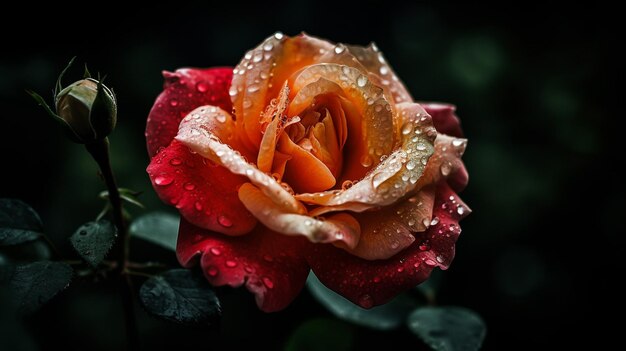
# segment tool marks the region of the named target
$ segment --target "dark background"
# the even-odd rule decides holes
[[[277,30],[293,36],[301,31],[335,41],[358,44],[375,41],[415,98],[456,103],[469,144],[464,159],[470,174],[470,185],[461,196],[475,212],[463,221],[455,262],[444,276],[438,302],[472,308],[482,315],[489,327],[484,349],[494,350],[535,348],[548,345],[607,344],[617,327],[598,315],[617,308],[617,290],[611,287],[619,254],[618,237],[624,234],[624,191],[616,167],[623,161],[614,154],[621,151],[619,116],[608,113],[622,106],[610,78],[618,76],[611,48],[619,44],[612,28],[619,20],[611,8],[539,6],[508,4],[499,8],[442,3],[396,4],[386,1],[323,4],[310,0],[290,3],[245,5],[238,2],[153,5],[139,9],[104,7],[77,17],[64,12],[61,3],[34,16],[30,8],[14,11],[22,26],[1,23],[3,53],[0,57],[1,165],[0,197],[21,198],[38,210],[51,237],[64,250],[70,251],[66,238],[83,222],[93,219],[103,204],[94,198],[103,187],[96,176],[96,168],[81,146],[70,142],[23,91],[28,87],[49,97],[57,75],[74,54],[92,70],[105,73],[119,100],[119,124],[112,138],[113,166],[122,186],[146,191],[142,198],[150,210],[167,208],[155,197],[144,169],[148,163],[143,134],[146,116],[162,86],[161,70],[187,66],[204,67],[236,64],[246,51]],[[247,346],[280,349],[297,326],[312,317],[331,316],[305,292],[285,311],[269,315],[257,311],[252,296],[243,290],[220,289],[225,314],[220,332],[177,327],[152,320],[139,310],[143,343],[150,349],[166,349],[171,346],[205,349],[238,349]],[[44,351],[63,344],[66,349],[120,349],[123,330],[120,303],[107,285],[83,285],[68,290],[27,323],[28,331]],[[394,346],[401,341],[424,347],[405,330],[386,334],[356,327],[354,349]],[[135,250],[147,258],[172,254],[138,246]],[[71,73],[76,80],[82,72],[79,67]]]

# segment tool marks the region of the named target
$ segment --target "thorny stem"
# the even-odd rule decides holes
[[[120,292],[124,308],[127,341],[129,350],[139,350],[139,338],[134,311],[134,302],[131,282],[129,277],[126,273],[129,255],[129,246],[130,238],[124,218],[121,198],[110,163],[109,148],[109,142],[107,137],[85,145],[88,151],[97,163],[107,188],[114,222],[117,229],[120,239],[114,246],[112,252],[112,257],[117,263],[118,271],[120,275],[119,280]]]

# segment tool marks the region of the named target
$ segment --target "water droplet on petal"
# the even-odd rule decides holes
[[[196,185],[190,182],[188,182],[184,184],[184,189],[189,191],[194,190],[196,186],[194,186]]]
[[[408,122],[403,125],[401,130],[403,135],[407,135],[411,133],[413,130],[413,124]]]
[[[352,187],[353,186],[353,182],[351,180],[347,180],[342,183],[342,189],[345,190],[346,190]]]
[[[465,212],[465,210],[463,206],[459,206],[458,208],[457,206],[457,212],[459,215],[463,215]]]
[[[271,279],[267,277],[263,277],[262,280],[264,285],[269,289],[273,289],[274,285],[274,283]]]
[[[273,44],[270,42],[264,44],[263,49],[266,51],[271,51],[273,48]]]
[[[381,75],[387,75],[385,74],[389,73],[389,71],[387,66],[381,66],[379,70]]]
[[[455,147],[459,147],[463,145],[464,141],[461,139],[455,139],[452,141],[452,145]]]
[[[166,175],[159,175],[161,176],[157,176],[154,180],[155,184],[159,186],[164,186],[168,185],[172,183],[174,179],[173,177]]]
[[[179,158],[172,158],[169,162],[171,165],[176,166],[180,165],[182,164],[182,160]]]
[[[226,266],[230,268],[233,268],[237,266],[237,262],[232,260],[227,260],[225,263]]]
[[[437,225],[440,221],[441,220],[437,217],[436,217],[432,218],[432,219],[430,223],[431,226]]]
[[[226,115],[221,113],[220,113],[215,116],[217,117],[215,117],[218,122],[223,123],[226,121]]]
[[[406,164],[405,166],[408,171],[413,170],[416,166],[416,165],[415,161],[411,160],[409,160]]]
[[[398,273],[402,273],[404,271],[404,267],[398,267],[397,270]]]
[[[429,266],[435,266],[436,264],[436,262],[431,259],[428,259],[424,261],[426,265],[427,264]]]
[[[372,176],[372,184],[374,188],[378,188],[386,179],[384,173],[382,172],[378,172]]]
[[[217,268],[212,266],[207,269],[207,271],[208,275],[212,277],[213,277],[217,276],[218,272]]]
[[[210,251],[210,253],[216,256],[217,256],[221,255],[221,251],[220,249],[216,247],[212,247],[209,251]]]
[[[364,155],[361,159],[360,161],[362,166],[365,167],[369,167],[372,165],[373,161],[372,157],[369,155]]]
[[[251,84],[253,85],[248,86],[247,90],[249,93],[253,93],[259,90],[260,89],[259,85],[255,84]]]
[[[170,104],[173,108],[174,107],[178,106],[179,103],[177,99],[172,99],[170,100]]]
[[[244,270],[248,273],[253,273],[254,271],[255,270],[251,267],[247,265],[245,267],[244,265]]]
[[[197,200],[194,204],[194,208],[198,211],[202,211],[203,207],[202,203],[198,201]]]
[[[421,243],[418,247],[421,251],[425,251],[430,250],[431,247],[430,246],[428,242],[425,241]]]
[[[220,215],[218,218],[218,223],[223,226],[226,227],[231,227],[233,224],[231,220],[225,216],[224,215]]]
[[[361,307],[368,309],[372,307],[374,303],[374,302],[372,298],[369,294],[364,294],[359,298],[358,303]]]
[[[346,47],[343,44],[339,44],[335,46],[334,51],[336,54],[340,54],[344,51]]]
[[[360,75],[357,79],[357,85],[360,87],[364,87],[367,83],[367,77],[364,75]]]
[[[274,35],[274,36],[277,40],[281,40],[283,37],[283,33],[279,32],[276,32]]]
[[[442,256],[438,255],[437,257],[436,255],[436,259],[439,263],[443,263],[444,260]]]
[[[450,174],[451,170],[451,165],[448,163],[450,162],[445,162],[441,164],[440,169],[443,176],[447,176]]]
[[[209,89],[209,84],[208,84],[205,82],[199,82],[196,84],[196,88],[198,92],[204,93],[208,91]]]

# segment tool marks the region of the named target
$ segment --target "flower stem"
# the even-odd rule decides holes
[[[108,138],[104,138],[91,143],[85,144],[86,148],[97,163],[107,188],[114,222],[120,238],[115,244],[111,253],[113,259],[116,261],[119,275],[119,282],[120,292],[124,308],[127,341],[129,350],[139,350],[139,338],[134,311],[134,307],[132,287],[130,279],[126,274],[129,255],[130,241],[130,237],[123,214],[122,201],[120,195],[110,163],[109,148],[109,143]]]

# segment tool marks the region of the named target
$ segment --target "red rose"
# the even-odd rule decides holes
[[[173,73],[165,72],[165,87],[152,108],[147,124],[146,135],[151,162],[147,170],[160,199],[177,207],[182,215],[176,252],[182,265],[188,267],[200,263],[207,279],[214,285],[246,286],[255,296],[260,309],[272,312],[286,307],[302,289],[310,268],[326,286],[365,308],[385,303],[399,293],[425,281],[434,267],[447,268],[454,256],[454,246],[461,230],[457,222],[470,212],[456,194],[467,184],[467,173],[460,158],[466,146],[453,106],[438,104],[417,104],[411,97],[375,46],[363,47],[332,43],[305,35],[290,38],[278,33],[247,53],[236,68],[180,69]]]

